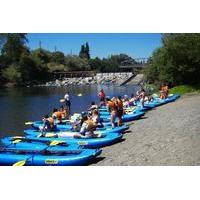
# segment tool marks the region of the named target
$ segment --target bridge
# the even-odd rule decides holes
[[[139,71],[145,68],[148,64],[148,62],[149,58],[135,58],[134,60],[135,62],[129,60],[123,61],[119,67],[119,68],[124,69],[129,69],[130,71],[130,68],[133,72],[134,73]]]
[[[140,74],[141,70],[143,70],[146,66],[147,68],[149,58],[136,58],[135,57],[134,62],[131,60],[127,60],[122,62],[119,68],[124,69],[126,69],[130,71],[131,70],[133,74],[131,77],[126,80],[123,80],[125,81],[121,83],[121,85],[125,85],[131,82],[135,84],[136,85],[138,85],[142,83],[143,79],[143,74]]]
[[[53,79],[59,79],[68,78],[72,78],[87,77],[93,77],[97,74],[96,73],[95,71],[77,71],[65,72],[55,71],[51,74],[53,75]]]

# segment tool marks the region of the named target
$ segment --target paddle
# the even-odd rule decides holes
[[[35,122],[25,122],[25,125],[31,125]]]
[[[42,140],[38,139],[33,139],[27,138],[20,136],[16,136],[12,138],[12,144],[16,144],[23,141],[28,141],[37,142],[48,143],[48,146],[62,145],[66,145],[67,143],[65,141],[59,140],[54,140],[49,142],[49,141]]]
[[[65,143],[65,141],[58,141],[55,140],[51,142],[47,147],[40,151],[33,151],[31,152],[34,153],[32,152],[37,153],[38,153],[38,154],[48,149],[50,145],[51,146],[55,146],[59,144]],[[24,166],[28,160],[34,156],[35,155],[32,155],[25,160],[21,160],[13,164],[13,166]],[[60,153],[73,153],[71,154],[76,153],[80,153],[83,151],[81,150],[73,150],[75,151],[71,150],[69,151],[63,151]],[[31,151],[30,151],[26,151],[30,153]]]
[[[80,97],[84,95],[82,93],[78,93],[77,96]],[[60,102],[63,103],[65,102],[65,99],[60,99]]]

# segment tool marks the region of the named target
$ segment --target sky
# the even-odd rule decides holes
[[[28,41],[29,39],[28,46],[33,50],[39,47],[39,41],[41,41],[41,47],[50,51],[55,51],[56,46],[57,51],[61,51],[65,54],[79,54],[80,48],[82,44],[88,42],[90,47],[90,53],[92,58],[97,57],[97,56],[101,58],[111,56],[109,55],[116,54],[124,53],[134,58],[149,57],[155,49],[161,46],[161,34],[155,33],[28,33]]]

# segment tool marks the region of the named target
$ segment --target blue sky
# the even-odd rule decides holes
[[[57,50],[61,51],[65,54],[70,54],[71,50],[73,54],[78,54],[80,50],[80,46],[86,42],[89,42],[91,57],[95,57],[97,56],[101,58],[103,57],[107,57],[112,54],[125,53],[135,58],[138,57],[149,57],[155,49],[161,46],[161,34],[155,33],[113,33],[111,34],[107,33],[101,34],[103,33],[31,33],[27,35],[29,41],[28,45],[31,49],[35,49],[39,47],[39,41],[41,41],[42,48],[47,49],[51,51],[54,51],[56,45]]]

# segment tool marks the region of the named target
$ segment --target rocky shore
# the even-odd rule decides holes
[[[64,78],[61,80],[57,79],[54,81],[47,82],[46,84],[38,85],[41,86],[45,86],[50,87],[48,86],[58,87],[72,85],[92,85],[96,84],[107,85],[119,85],[127,79],[129,79],[132,75],[132,73],[130,72],[124,72],[120,73],[97,73],[96,76],[92,77],[88,77],[70,78]]]

